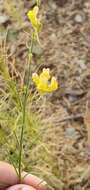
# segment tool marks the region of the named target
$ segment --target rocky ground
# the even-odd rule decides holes
[[[37,163],[35,159],[35,163],[34,167],[38,172],[42,172],[48,183],[51,189],[60,190],[89,190],[90,188],[90,116],[90,1],[88,0],[50,0],[42,1],[41,12],[43,23],[43,28],[40,36],[42,47],[36,46],[33,50],[35,56],[33,62],[38,64],[40,70],[44,67],[49,67],[56,76],[58,80],[59,84],[59,89],[53,94],[46,98],[46,102],[43,110],[42,117],[45,128],[43,132],[43,140],[45,152],[48,154],[44,158],[44,152],[41,157],[41,152],[43,151],[43,147],[37,147],[32,153],[32,157],[37,157]],[[20,71],[27,58],[27,49],[26,44],[29,40],[28,34],[26,36],[26,31],[28,30],[29,24],[25,15],[28,9],[34,5],[34,1],[29,2],[28,0],[24,0],[23,4],[21,0],[19,5],[16,5],[17,9],[21,8],[21,6],[24,6],[24,11],[21,10],[21,18],[18,11],[16,15],[15,9],[12,13],[7,6],[7,2],[10,0],[5,0],[4,4],[2,0],[0,3],[1,16],[0,17],[0,23],[1,27],[0,32],[1,39],[5,38],[7,30],[7,38],[8,44],[7,48],[9,55],[10,64],[12,69],[12,64],[13,57],[17,59],[16,70],[17,78],[20,78]],[[25,20],[23,25],[22,18]],[[18,18],[21,19],[19,23]]]

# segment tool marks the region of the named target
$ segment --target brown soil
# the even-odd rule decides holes
[[[40,70],[44,67],[49,67],[56,76],[58,80],[59,84],[59,89],[54,93],[46,97],[45,110],[44,108],[42,116],[43,120],[43,123],[46,128],[43,134],[43,142],[48,156],[49,153],[50,159],[49,161],[47,155],[44,161],[44,154],[42,157],[43,161],[39,160],[35,165],[35,170],[42,172],[44,176],[52,188],[58,190],[90,190],[90,149],[89,145],[90,141],[90,123],[89,125],[90,117],[90,51],[90,0],[77,0],[79,1],[71,0],[50,0],[48,1],[42,1],[42,5],[41,12],[43,23],[43,28],[40,36],[43,52],[36,52],[34,58],[34,62],[41,63]],[[16,42],[12,43],[12,41],[9,42],[9,50],[12,54],[11,59],[11,63],[13,54],[17,59],[18,64],[22,61],[23,65],[25,61],[27,54],[27,50],[25,45],[28,38],[21,27],[21,29],[18,29],[18,36]],[[29,2],[25,0],[25,13],[29,7]],[[38,159],[39,150],[42,153],[41,147],[39,147],[36,154]],[[30,24],[27,21],[25,28]],[[23,66],[19,66],[19,71]],[[35,151],[31,154],[35,156]],[[12,25],[8,23],[11,28]],[[15,24],[14,24],[16,29],[16,22]],[[22,42],[23,38],[25,41]]]

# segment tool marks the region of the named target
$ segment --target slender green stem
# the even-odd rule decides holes
[[[23,113],[23,118],[21,132],[20,142],[19,153],[19,182],[21,182],[21,178],[22,166],[22,158],[23,144],[23,139],[25,124],[26,110],[27,101],[28,93],[28,92],[30,84],[31,69],[31,61],[32,61],[30,56],[29,64],[28,75],[26,83],[26,86],[24,94],[23,106],[22,115]],[[34,38],[33,39],[34,35],[31,40],[30,54],[32,54],[32,50],[33,46]]]
[[[24,98],[23,109],[23,119],[21,132],[20,143],[19,157],[19,182],[21,182],[21,172],[22,168],[21,166],[22,162],[21,164],[22,160],[22,155],[23,141],[23,136],[25,124],[25,116],[26,102],[26,94]]]

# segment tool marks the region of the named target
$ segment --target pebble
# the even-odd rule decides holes
[[[76,100],[77,102],[77,96],[69,95],[68,98],[71,103],[75,102]]]
[[[71,127],[69,128],[67,128],[65,132],[66,137],[72,138],[76,139],[78,135],[75,129],[76,128]]]
[[[0,15],[0,24],[3,24],[7,22],[9,18],[8,16],[4,15]]]
[[[79,14],[76,14],[74,20],[76,21],[74,22],[81,23],[85,20],[84,19],[83,16]]]
[[[78,64],[82,70],[85,70],[87,68],[86,61],[84,59],[80,59],[79,61],[78,59]]]

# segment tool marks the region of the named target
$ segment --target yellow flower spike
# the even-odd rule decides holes
[[[37,32],[39,32],[41,28],[41,24],[38,18],[37,19],[38,10],[39,12],[39,8],[40,7],[36,6],[34,8],[27,13],[27,15],[29,19],[30,20],[33,27],[36,31]]]
[[[58,86],[58,83],[55,77],[54,77],[51,78],[50,73],[50,70],[49,69],[45,69],[45,67],[40,75],[37,75],[35,72],[32,76],[33,82],[34,82],[36,86],[38,91],[42,94],[49,93],[54,91],[57,90]],[[50,77],[51,79],[51,81],[49,81],[50,79]]]
[[[52,77],[50,87],[51,91],[57,90],[58,86],[58,85],[57,81],[55,77]]]

